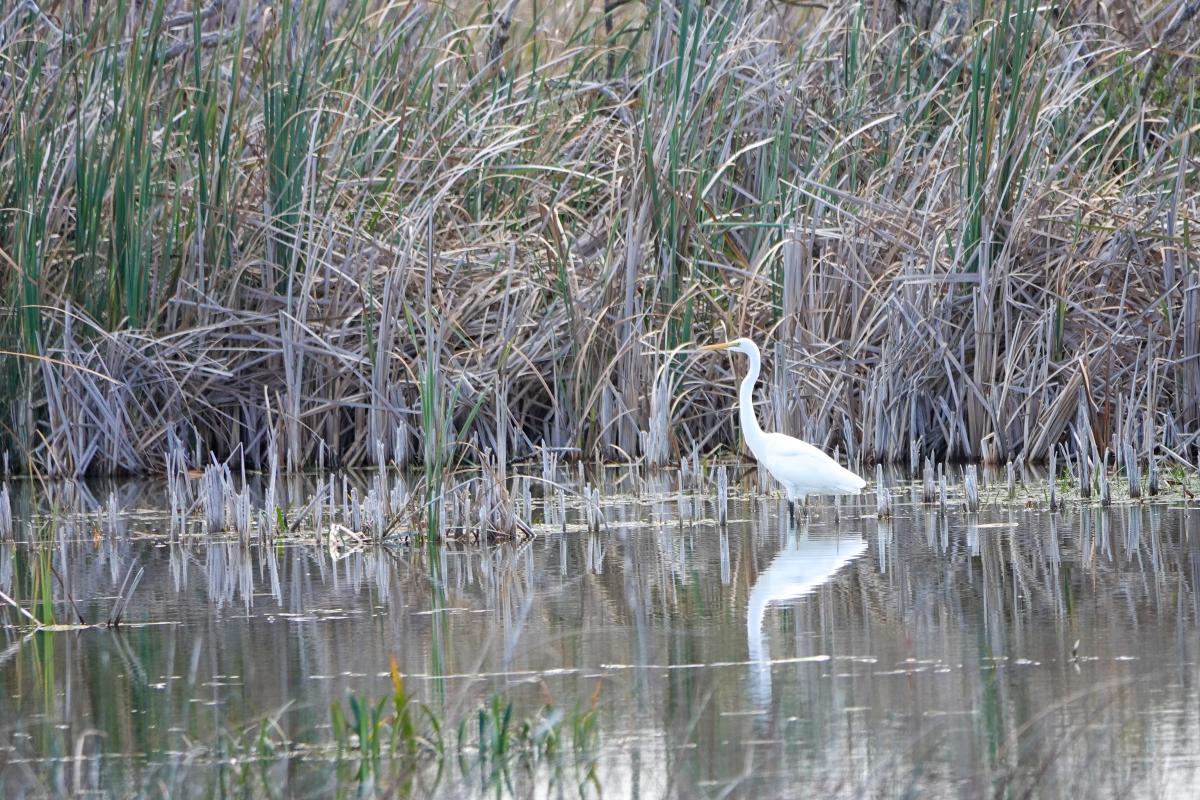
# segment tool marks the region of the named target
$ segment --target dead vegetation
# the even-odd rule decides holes
[[[237,453],[251,470],[409,463],[463,448],[507,462],[536,453],[676,463],[682,454],[736,443],[729,369],[676,354],[680,347],[737,333],[758,338],[769,360],[763,402],[774,427],[846,453],[852,460],[1047,460],[1057,447],[1142,461],[1195,459],[1200,431],[1200,276],[1192,231],[1197,209],[1194,3],[1108,4],[1105,19],[1079,8],[994,0],[966,18],[934,12],[936,4],[616,3],[607,16],[588,3],[554,4],[535,19],[523,4],[496,11],[419,2],[177,3],[23,1],[0,14],[0,228],[5,446],[20,463],[54,475],[160,471],[175,436],[192,470]],[[473,508],[500,502],[483,482],[461,501]]]

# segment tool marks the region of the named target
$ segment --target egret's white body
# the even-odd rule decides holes
[[[756,459],[782,486],[787,496],[790,508],[810,494],[858,494],[866,483],[862,478],[842,466],[822,451],[809,443],[781,433],[763,431],[757,420],[753,406],[753,390],[761,369],[760,351],[752,340],[740,338],[728,342],[705,346],[702,350],[726,350],[743,353],[749,357],[749,370],[740,385],[738,409],[743,436]]]
[[[757,577],[750,592],[746,622],[749,657],[754,664],[753,676],[755,699],[763,705],[768,705],[771,697],[770,652],[768,640],[763,628],[766,612],[769,606],[798,598],[808,594],[827,582],[846,565],[863,555],[867,549],[867,544],[859,534],[845,534],[832,538],[804,538],[799,541],[789,534],[787,545]]]

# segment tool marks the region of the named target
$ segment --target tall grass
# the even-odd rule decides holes
[[[693,449],[735,444],[729,362],[691,360],[674,349],[729,334],[753,335],[775,353],[763,410],[789,432],[862,459],[1045,459],[1059,443],[1194,459],[1200,439],[1200,278],[1192,231],[1200,191],[1190,138],[1198,120],[1193,60],[1182,53],[1197,24],[1181,0],[1160,0],[1109,18],[1023,0],[953,4],[829,3],[827,8],[739,2],[560,3],[497,7],[376,0],[310,0],[279,4],[43,0],[4,11],[0,34],[0,250],[3,254],[4,446],[33,469],[64,474],[158,470],[171,432],[193,453],[244,451],[249,466],[266,463],[269,420],[278,420],[280,457],[285,465],[374,463],[378,441],[398,465],[420,456],[437,484],[448,446],[521,458],[543,445],[571,455],[673,462]]]

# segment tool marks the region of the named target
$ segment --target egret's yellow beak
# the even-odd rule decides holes
[[[706,351],[715,351],[728,349],[734,345],[735,341],[731,340],[726,342],[701,346],[699,350]]]

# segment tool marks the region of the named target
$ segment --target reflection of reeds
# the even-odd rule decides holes
[[[1025,2],[985,4],[963,16],[970,35],[932,46],[929,31],[852,3],[610,4],[517,5],[480,26],[474,5],[290,2],[267,14],[262,3],[228,4],[190,24],[162,25],[193,10],[182,0],[150,4],[18,3],[3,19],[0,101],[12,122],[0,137],[0,250],[4,255],[5,447],[50,475],[158,470],[169,430],[185,434],[194,467],[242,451],[253,470],[270,462],[266,431],[277,426],[281,468],[368,466],[380,441],[395,465],[445,457],[444,445],[477,437],[480,448],[522,459],[542,441],[559,452],[670,463],[693,446],[738,445],[736,428],[721,424],[730,397],[727,366],[662,354],[719,330],[757,337],[774,357],[763,406],[789,432],[850,455],[849,461],[1047,458],[1055,446],[1110,442],[1113,408],[1140,409],[1121,424],[1125,439],[1153,431],[1149,455],[1194,454],[1200,437],[1200,359],[1193,331],[1200,300],[1187,216],[1198,196],[1189,153],[1196,103],[1183,70],[1144,56],[1147,40],[1165,54],[1181,41],[1184,0],[1166,0],[1136,38]]]
[[[125,578],[122,582],[118,591],[117,596],[106,622],[108,627],[120,627],[130,600],[137,588],[144,574],[144,567],[140,567],[136,564],[131,564]]]
[[[1056,514],[997,506],[1003,483],[981,481],[982,509],[971,524],[959,513],[961,485],[948,515],[904,508],[908,494],[896,485],[896,512],[866,557],[819,591],[771,615],[782,656],[831,654],[839,691],[824,692],[831,678],[816,666],[778,666],[789,679],[765,713],[782,735],[756,739],[753,752],[780,765],[761,785],[793,794],[828,775],[843,776],[866,746],[876,753],[864,793],[886,794],[918,770],[923,793],[984,794],[1004,775],[1021,792],[1033,785],[1043,758],[1062,745],[1036,796],[1073,780],[1085,798],[1123,765],[1086,759],[1115,745],[1126,760],[1189,752],[1173,732],[1196,724],[1195,705],[1187,703],[1190,664],[1165,659],[1115,660],[1143,643],[1149,653],[1171,653],[1195,619],[1198,575],[1188,511],[1163,505],[1087,507],[1088,531],[1075,507]],[[564,536],[545,547],[447,548],[449,603],[496,611],[457,621],[447,629],[445,671],[464,674],[469,696],[449,710],[438,700],[429,701],[441,724],[449,760],[422,746],[421,768],[442,764],[457,776],[456,725],[486,712],[485,749],[497,728],[486,678],[473,675],[477,659],[491,665],[509,657],[509,643],[486,642],[500,616],[529,609],[514,668],[534,671],[596,662],[649,666],[645,678],[609,672],[605,692],[638,692],[644,726],[678,758],[711,759],[710,790],[739,773],[743,757],[718,762],[729,746],[755,732],[734,712],[745,709],[744,686],[712,663],[744,659],[745,636],[737,619],[711,610],[737,607],[782,542],[778,503],[762,502],[769,514],[758,523],[743,498],[734,496],[727,532],[697,526],[697,548],[669,528],[657,532],[651,508],[591,477],[605,496],[609,521],[636,522],[618,535]],[[310,548],[244,547],[231,536],[200,551],[194,541],[170,546],[205,576],[170,591],[164,563],[143,560],[151,593],[134,595],[129,617],[151,598],[173,610],[252,599],[259,617],[287,608],[293,590],[302,610],[335,607],[340,614],[373,614],[386,602],[391,620],[430,591],[420,553],[405,559],[372,547],[352,554],[330,571],[327,556]],[[116,675],[102,694],[77,691],[113,653],[105,639],[62,659],[64,636],[56,634],[58,664],[48,694],[73,696],[75,718],[97,719],[105,738],[87,743],[98,753],[145,752],[129,772],[131,781],[206,779],[213,768],[208,737],[190,737],[198,751],[169,772],[158,767],[180,749],[161,729],[140,730],[127,719],[178,719],[180,705],[204,690],[191,685],[150,693]],[[306,682],[309,703],[252,753],[231,745],[219,758],[232,775],[246,763],[278,769],[279,795],[302,793],[301,758],[328,755],[353,794],[363,752],[352,722],[340,760],[325,728],[292,750],[286,736],[328,719],[321,710],[336,702],[352,721],[341,682]],[[305,650],[305,669],[315,675],[376,669],[356,652],[399,653],[405,671],[428,673],[425,652],[407,642],[429,642],[424,615],[394,643],[367,636],[347,648],[333,622]],[[49,746],[69,753],[79,726],[59,731],[42,718],[45,708],[26,694],[11,725],[48,736],[12,740],[20,757],[46,757]],[[394,706],[366,681],[357,694],[364,710],[386,699],[380,767],[371,777],[400,780],[401,762],[387,759]],[[543,719],[536,687],[522,696],[519,677],[497,708],[513,703],[508,732]],[[251,702],[275,703],[275,667],[289,676],[294,662],[270,660],[263,653]],[[1117,694],[1119,707],[1074,698],[1080,685],[1105,686],[1124,674],[1142,677]],[[128,560],[102,592],[87,589],[96,574],[73,554],[71,584],[82,597],[112,594],[126,575]],[[630,734],[623,705],[601,708],[600,723],[648,751],[644,733]],[[479,767],[477,730],[470,729],[463,750],[472,778],[489,775],[493,760]],[[561,633],[604,645],[603,652],[539,646]],[[665,498],[664,514],[674,513],[674,476],[646,476]],[[347,479],[365,499],[376,476],[366,473]],[[29,608],[33,589],[24,579],[10,595]],[[1084,735],[1071,735],[1091,706],[1101,710]],[[619,785],[622,773],[601,760],[599,778]],[[712,689],[711,709],[690,726],[698,701]],[[433,674],[408,685],[435,697]],[[1026,722],[1052,706],[1063,712],[1023,729]],[[681,653],[695,668],[660,670]],[[157,673],[156,647],[137,653]],[[798,743],[814,761],[788,762]],[[178,647],[170,662],[187,664],[189,647]],[[692,793],[686,765],[681,768],[681,794]],[[52,774],[63,765],[48,759],[38,774]],[[420,704],[412,704],[414,724],[424,725]],[[912,731],[896,731],[898,720],[913,720]],[[818,539],[830,532],[817,523],[810,533]],[[230,624],[221,624],[213,634],[230,637]],[[158,628],[135,632],[155,642]],[[816,505],[814,522],[821,523],[827,507]],[[115,773],[99,773],[115,792]],[[646,759],[644,775],[663,773]],[[1043,662],[1019,667],[1017,655]],[[238,621],[231,641],[244,642]],[[1040,495],[1044,476],[1030,476]],[[586,564],[595,574],[575,580]],[[872,553],[886,553],[886,571]]]
[[[7,481],[0,488],[0,541],[11,541],[14,537],[13,520],[11,502]]]

